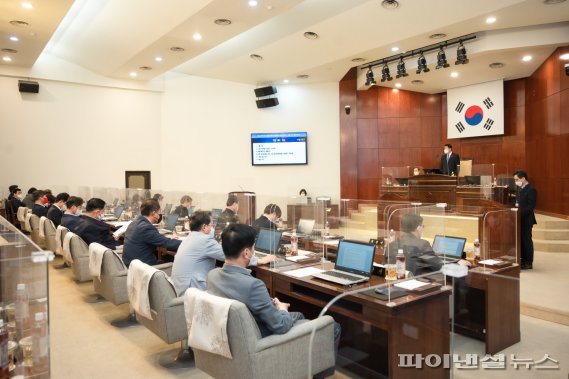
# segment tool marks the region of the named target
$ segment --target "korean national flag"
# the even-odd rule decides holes
[[[504,115],[503,84],[502,80],[494,81],[447,90],[447,116],[448,121],[447,130],[448,139],[499,135],[504,135]]]

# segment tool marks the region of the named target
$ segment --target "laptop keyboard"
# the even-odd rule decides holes
[[[351,275],[342,273],[337,271],[328,271],[323,274],[331,276],[338,278],[347,280],[352,281],[361,280],[361,277]]]

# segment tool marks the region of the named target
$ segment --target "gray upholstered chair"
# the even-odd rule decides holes
[[[57,244],[55,238],[56,229],[52,221],[48,219],[44,222],[44,232],[46,247],[46,249],[51,251],[55,254],[58,250],[57,248]]]
[[[41,237],[39,232],[40,218],[36,215],[32,214],[30,218],[31,236],[32,241],[41,248],[44,249],[45,247],[45,238]]]
[[[174,361],[172,361],[170,352],[161,356],[159,362],[162,366],[170,368],[177,367],[185,367],[193,365],[193,355],[187,346],[187,328],[185,318],[183,297],[176,297],[176,292],[171,282],[163,275],[153,275],[150,281],[148,291],[152,320],[148,319],[137,313],[137,320],[156,335],[169,344],[181,341],[181,346],[176,355]],[[160,268],[171,264],[153,266],[166,272],[169,276],[172,268],[166,269]]]
[[[17,211],[17,220],[20,222],[21,230],[25,232],[29,233],[32,231],[28,230],[25,220],[26,216],[28,212],[29,208],[25,207],[19,207]]]
[[[70,251],[73,262],[71,266],[75,277],[76,281],[83,282],[93,280],[89,270],[89,252],[88,245],[84,242],[82,238],[77,235],[72,235],[70,242]]]
[[[309,321],[297,324],[286,334],[269,336],[262,339],[257,325],[248,308],[242,303],[235,301],[230,307],[227,326],[227,332],[232,359],[198,349],[191,346],[194,352],[196,367],[208,374],[218,379],[225,378],[239,378],[304,379],[335,366],[334,337],[334,321],[332,317],[325,316]],[[311,371],[309,376],[309,347],[312,328],[316,329],[313,342]]]

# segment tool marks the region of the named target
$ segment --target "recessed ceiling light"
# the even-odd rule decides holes
[[[491,16],[487,18],[486,21],[487,24],[491,24],[496,22],[496,17]]]
[[[4,52],[9,53],[15,54],[18,53],[18,50],[7,48],[2,48],[0,51]]]
[[[505,64],[500,62],[495,62],[490,64],[489,63],[489,67],[493,69],[497,69],[502,68],[506,65]]]
[[[162,62],[163,60],[164,59],[160,56],[157,56],[153,59],[157,62]]]
[[[444,33],[436,33],[429,36],[430,39],[441,39],[446,37],[448,35]]]
[[[14,26],[21,27],[25,27],[29,26],[29,23],[24,21],[18,20],[11,20],[9,23]]]
[[[267,5],[266,9],[267,7],[267,11],[268,9],[270,11],[274,9],[273,5]]]
[[[296,78],[301,79],[308,79],[310,76],[306,74],[300,74],[296,76]]]
[[[356,58],[354,58],[350,61],[355,62],[363,62],[367,59],[359,57],[358,57]]]
[[[258,5],[258,1],[254,0],[249,0],[248,3],[249,6],[252,7],[256,7]]]
[[[152,70],[152,67],[148,66],[141,66],[140,65],[139,70],[146,71]]]
[[[523,57],[522,60],[522,61],[527,62],[531,61],[532,60],[532,56],[531,55],[527,55]]]
[[[399,47],[395,46],[390,49],[392,50],[390,51],[395,52],[399,51]]]
[[[185,51],[185,49],[181,47],[175,46],[173,47],[171,47],[170,50],[174,52],[181,52]]]
[[[400,5],[398,1],[396,0],[383,0],[381,4],[385,9],[388,9],[392,10],[393,9],[397,9]]]
[[[194,33],[192,37],[195,40],[200,40],[202,39],[202,35],[199,33]]]
[[[560,57],[560,59],[565,60],[569,60],[569,53],[564,53],[566,54],[562,54]]]
[[[135,72],[131,72],[129,73],[130,77],[136,77],[137,75],[137,73]]]
[[[411,84],[417,85],[421,85],[424,84],[424,81],[420,80],[415,80],[411,81]]]
[[[10,62],[12,61],[11,57],[7,56],[5,56],[1,59],[6,62]]]
[[[400,88],[402,87],[402,84],[400,83],[395,83],[395,87]]]
[[[314,32],[309,31],[304,33],[304,37],[308,39],[314,40],[319,38],[319,36],[318,34]]]
[[[32,9],[33,7],[33,5],[31,3],[27,2],[22,2],[21,5],[22,8],[27,9]]]
[[[544,4],[548,5],[552,5],[562,3],[566,1],[567,0],[543,0]]]
[[[283,82],[284,83],[286,84],[290,82],[289,81],[288,79],[284,79]]]
[[[16,36],[10,36],[9,39],[14,42],[18,42],[19,40],[20,39]]]
[[[453,72],[449,75],[454,78],[455,78],[459,76],[458,72]]]
[[[257,54],[252,54],[251,53],[250,58],[256,61],[262,61],[264,58],[261,56]]]
[[[213,22],[217,25],[223,26],[227,26],[231,24],[232,22],[231,20],[227,19],[220,18],[220,19],[213,20],[215,21]]]

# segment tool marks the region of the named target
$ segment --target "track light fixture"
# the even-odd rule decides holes
[[[405,77],[409,76],[408,75],[408,73],[406,71],[405,62],[404,64],[403,58],[401,55],[400,60],[397,65],[397,73],[396,78]]]
[[[366,80],[365,84],[366,86],[375,85],[376,83],[375,79],[374,78],[374,74],[370,65],[369,68],[366,74]]]
[[[425,58],[423,53],[421,50],[417,63],[417,68],[416,73],[419,74],[422,72],[429,72],[430,70],[427,66],[426,58]]]
[[[445,52],[444,51],[443,46],[441,45],[438,53],[437,54],[437,64],[435,68],[436,69],[444,68],[448,68],[450,66],[447,61]]]
[[[383,67],[382,70],[382,75],[381,82],[390,81],[394,80],[393,79],[390,74],[390,71],[388,66],[386,62],[385,62]]]
[[[462,40],[459,40],[459,45],[457,49],[457,61],[456,59],[455,65],[464,64],[466,64],[470,61],[467,57],[466,49],[465,48]]]

